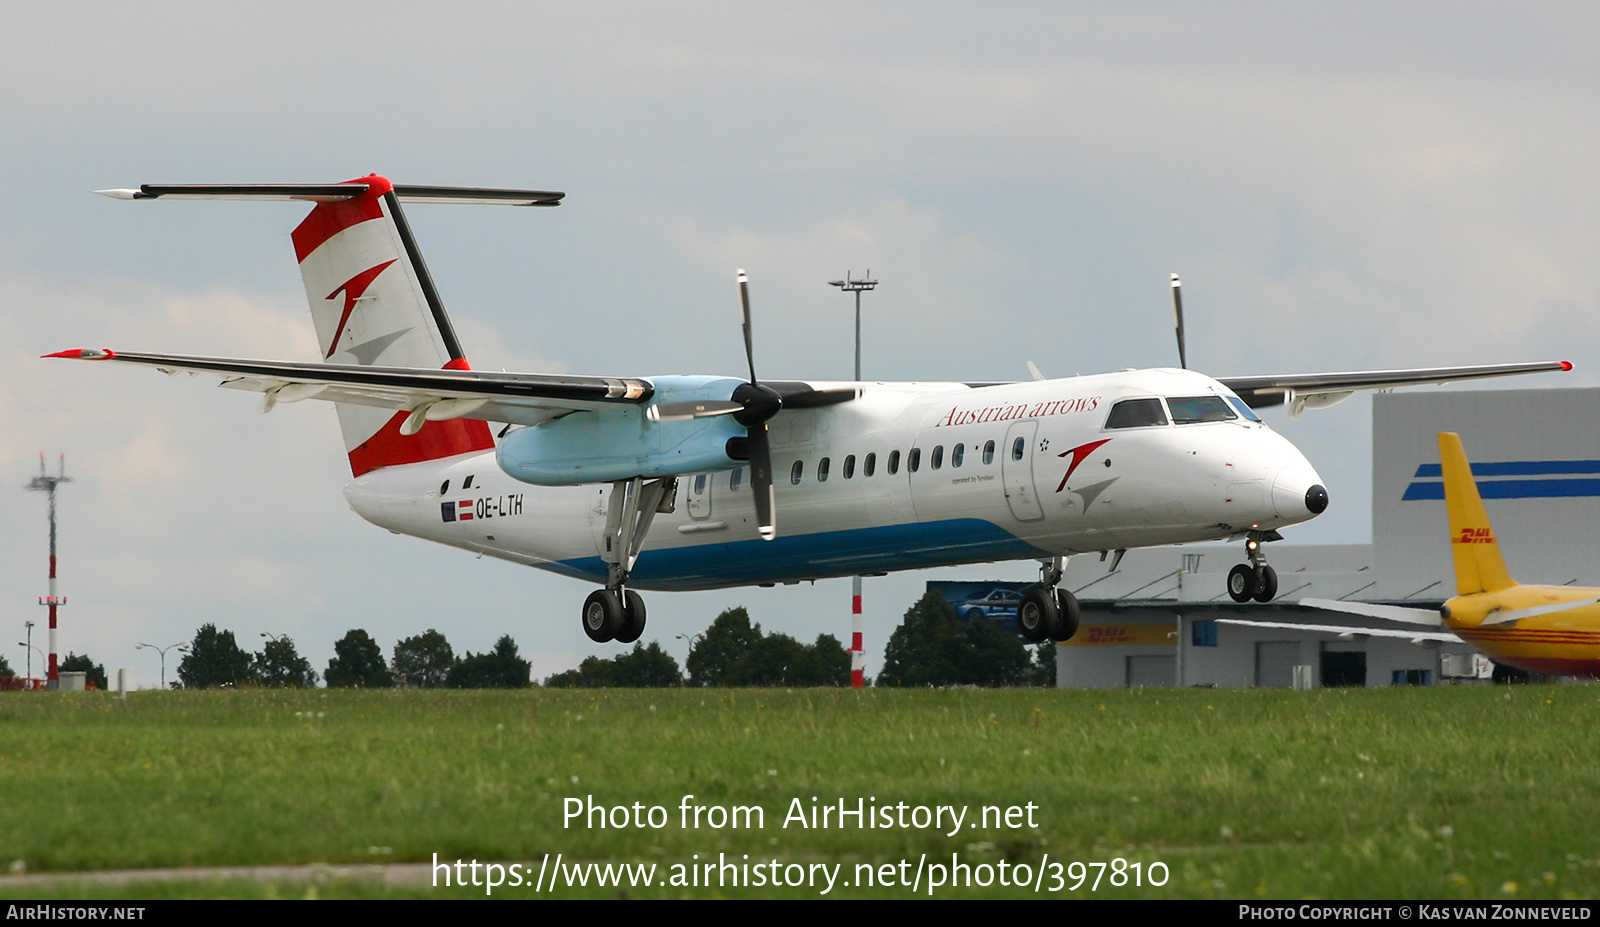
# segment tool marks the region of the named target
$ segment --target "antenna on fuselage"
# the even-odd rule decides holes
[[[1171,276],[1171,285],[1175,322],[1175,329],[1180,363],[1180,367],[1187,369],[1186,356],[1186,343],[1181,294],[1181,283],[1178,274],[1174,273]]]

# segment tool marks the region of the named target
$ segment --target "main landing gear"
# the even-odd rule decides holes
[[[1250,532],[1245,544],[1248,563],[1237,565],[1230,571],[1227,580],[1227,590],[1234,602],[1243,603],[1252,600],[1262,603],[1268,603],[1276,596],[1278,589],[1278,579],[1275,570],[1268,564],[1260,548],[1263,541],[1280,539],[1276,531],[1270,532]]]
[[[614,482],[607,509],[607,520],[602,557],[608,568],[607,586],[590,594],[584,604],[581,617],[585,632],[592,640],[602,643],[614,640],[626,644],[638,640],[645,626],[646,609],[641,596],[625,587],[655,514],[674,511],[677,483],[675,477],[647,481],[637,477]]]
[[[1049,560],[1041,560],[1040,583],[1024,593],[1018,607],[1018,627],[1024,637],[1033,642],[1041,642],[1047,639],[1062,642],[1069,640],[1077,631],[1080,618],[1079,604],[1070,591],[1058,588],[1064,570],[1064,558],[1056,557]]]

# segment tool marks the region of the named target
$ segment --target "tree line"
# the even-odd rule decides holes
[[[390,659],[364,629],[351,629],[334,646],[335,654],[320,677],[287,635],[271,637],[259,653],[241,649],[232,633],[209,623],[200,627],[177,671],[183,688],[250,687],[312,687],[321,679],[333,688],[522,688],[532,685],[529,661],[522,659],[511,635],[503,635],[490,652],[457,656],[443,634],[433,629],[395,643]],[[742,606],[722,611],[705,632],[694,635],[683,667],[655,641],[609,658],[587,657],[577,668],[545,678],[543,686],[555,688],[635,687],[792,687],[849,686],[850,654],[833,635],[823,634],[807,645],[783,633],[765,633]],[[965,621],[942,595],[930,590],[908,610],[887,643],[882,670],[875,681],[878,686],[1054,686],[1055,680],[1054,644],[1041,644],[1031,655],[1023,642],[984,619]],[[60,668],[86,670],[96,687],[105,688],[105,670],[85,656],[71,654]],[[0,676],[9,675],[9,665],[0,656]]]

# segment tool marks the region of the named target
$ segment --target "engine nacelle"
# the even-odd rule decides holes
[[[586,484],[641,477],[652,478],[734,468],[744,463],[727,456],[728,439],[746,437],[748,430],[729,415],[679,421],[652,422],[646,417],[647,406],[620,405],[593,411],[574,412],[552,422],[512,431],[498,444],[497,463],[504,472],[521,482],[548,486]],[[673,376],[647,378],[654,389],[652,403],[697,400],[726,400],[743,381],[734,378]]]

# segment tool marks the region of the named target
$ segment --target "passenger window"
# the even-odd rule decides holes
[[[694,486],[694,491],[697,495],[705,493],[708,482],[708,476],[704,474],[696,475]]]
[[[941,468],[943,461],[943,445],[935,447],[931,455],[930,462],[931,469],[936,470]]]
[[[464,491],[472,488],[474,476],[470,475],[463,480],[462,488]]]
[[[830,467],[830,458],[824,457],[819,462],[816,474],[816,478],[818,482],[825,482],[828,478]]]
[[[951,457],[951,465],[954,469],[962,467],[964,452],[964,444],[959,443],[953,447]]]
[[[863,473],[865,479],[871,477],[875,474],[876,462],[876,454],[874,452],[868,454],[865,459]]]
[[[1024,455],[1026,446],[1026,439],[1023,437],[1018,437],[1014,442],[1011,453],[1013,461],[1021,461]]]
[[[992,439],[984,445],[982,457],[983,462],[986,466],[993,463],[996,444]]]
[[[887,463],[887,472],[891,475],[897,474],[899,468],[900,452],[896,450],[890,453]]]
[[[742,468],[735,468],[730,475],[730,483],[729,485],[730,491],[738,491],[742,482]]]
[[[1222,397],[1214,395],[1192,397],[1168,397],[1167,402],[1174,423],[1180,425],[1187,424],[1236,420],[1236,416]]]
[[[920,466],[921,452],[920,448],[914,448],[909,451],[907,462],[907,466],[908,472],[917,472]]]
[[[791,468],[790,479],[792,484],[797,485],[801,483],[803,476],[803,461],[795,460]]]
[[[439,494],[442,496],[448,494],[450,485],[450,480],[445,480],[440,487]]]
[[[855,455],[848,455],[845,459],[843,466],[843,478],[847,480],[853,478],[856,460]]]
[[[1124,400],[1115,404],[1108,416],[1105,427],[1109,429],[1156,426],[1167,425],[1167,419],[1159,399],[1150,398]]]

